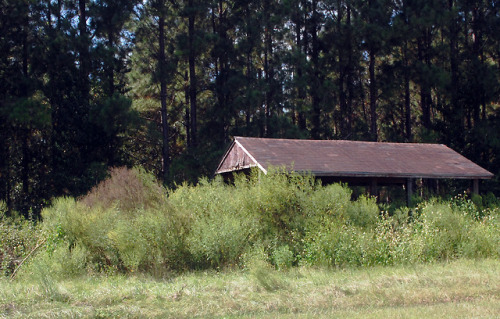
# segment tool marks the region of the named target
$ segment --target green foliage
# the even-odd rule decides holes
[[[372,197],[360,196],[357,200],[351,203],[348,206],[346,213],[348,219],[353,225],[358,226],[362,228],[366,228],[373,227],[377,222],[379,214],[379,210],[376,202],[376,198]]]
[[[112,170],[110,178],[99,185],[79,201],[68,198],[57,199],[52,207],[43,211],[44,225],[51,236],[60,238],[63,233],[64,240],[60,245],[72,253],[75,247],[80,247],[79,258],[86,261],[85,267],[95,271],[146,271],[157,272],[163,269],[182,268],[186,259],[183,255],[184,229],[187,223],[165,200],[166,194],[162,187],[155,182],[154,177],[138,169],[129,170],[123,168]]]
[[[274,265],[279,269],[287,269],[291,267],[293,265],[295,257],[294,254],[287,245],[283,245],[274,250],[272,254],[272,260]]]
[[[322,187],[318,187],[315,191],[310,194],[310,205],[307,209],[310,217],[311,223],[309,228],[314,229],[317,225],[319,223],[326,220],[344,220],[349,217],[348,210],[351,205],[351,195],[352,191],[350,189],[339,184],[333,184]]]
[[[488,192],[488,193],[481,196],[482,195],[476,194],[472,194],[470,200],[475,206],[477,208],[478,212],[481,212],[490,209],[499,208],[500,206],[500,199],[495,196],[492,192]],[[456,203],[460,205],[459,200],[455,200]]]
[[[82,245],[89,253],[88,258],[89,262],[98,270],[106,270],[109,268],[115,268],[120,266],[118,257],[118,253],[114,247],[111,239],[108,234],[118,219],[119,215],[119,211],[114,207],[95,207],[90,209],[81,203],[69,198],[58,198],[52,207],[42,211],[42,216],[44,219],[44,227],[49,236],[57,237],[59,233],[64,233],[64,241],[57,243],[67,249],[71,249],[76,245]],[[50,249],[47,253],[51,253],[55,249]]]
[[[306,261],[310,264],[317,264],[334,267],[355,266],[365,265],[364,261],[365,249],[363,245],[367,240],[366,233],[355,227],[347,224],[343,224],[337,221],[330,221],[306,239],[307,246],[306,251]]]
[[[175,270],[187,268],[190,259],[190,255],[186,245],[187,228],[190,223],[190,217],[176,210],[167,203],[162,207],[155,210],[151,210],[145,211],[137,216],[133,223],[132,227],[137,229],[137,237],[129,237],[132,241],[141,243],[141,245],[133,244],[135,254],[142,254],[143,258],[137,263],[135,268],[128,264],[129,269],[144,270],[149,271],[155,275],[162,276],[166,270]],[[120,252],[126,252],[126,250],[120,250]]]
[[[467,257],[498,256],[500,250],[498,248],[499,236],[493,234],[498,232],[498,212],[494,210],[492,211],[483,211],[479,213],[471,207],[471,201],[462,199],[458,202],[462,204],[457,205],[456,199],[450,203],[439,203],[433,202],[427,203],[421,207],[421,214],[417,219],[416,224],[418,225],[416,235],[423,241],[422,260],[448,259],[459,257]]]
[[[12,122],[22,126],[31,127],[42,129],[48,126],[50,122],[50,113],[46,104],[39,100],[41,96],[33,96],[35,97],[21,98],[13,104],[7,104],[8,107],[4,109],[0,109],[4,114],[0,114],[6,117]]]
[[[186,238],[186,244],[193,259],[195,267],[212,267],[216,268],[235,263],[241,255],[249,246],[258,231],[257,219],[247,211],[241,201],[244,195],[235,188],[224,184],[220,177],[212,181],[202,180],[197,187],[182,185],[170,194],[169,203],[192,218],[189,227],[189,233]]]
[[[351,191],[342,185],[320,186],[310,177],[276,170],[266,175],[253,171],[249,176],[243,175],[235,177],[234,185],[227,184],[219,177],[211,181],[204,179],[195,186],[184,184],[168,191],[156,183],[152,176],[140,169],[113,169],[109,177],[82,199],[64,198],[56,199],[52,206],[43,210],[41,227],[36,228],[22,219],[0,224],[2,233],[2,268],[7,275],[21,256],[25,256],[30,250],[28,237],[35,235],[45,240],[45,246],[24,268],[24,276],[32,276],[50,289],[50,278],[77,276],[86,273],[148,273],[162,278],[170,272],[191,269],[219,269],[241,266],[249,270],[261,287],[270,291],[283,288],[280,282],[276,281],[269,269],[284,270],[296,265],[323,265],[331,267],[341,267],[404,264],[461,258],[500,257],[500,211],[497,207],[479,211],[472,201],[460,195],[450,201],[433,200],[420,203],[408,217],[409,209],[400,209],[391,216],[388,212],[379,212],[375,200],[361,195],[357,201],[350,201]]]
[[[6,276],[11,275],[14,270],[19,266],[22,261],[36,246],[38,242],[42,237],[39,226],[35,225],[33,221],[27,220],[21,216],[6,217],[3,211],[0,211],[0,276]],[[2,209],[3,203],[0,201],[0,210]]]
[[[372,227],[362,227],[349,223],[345,224],[334,221],[326,224],[316,232],[311,232],[306,241],[306,262],[313,264],[322,264],[332,266],[366,266],[378,264],[385,265],[391,264],[453,259],[461,257],[473,258],[499,256],[498,210],[484,212],[485,216],[478,220],[466,201],[466,212],[463,205],[457,207],[454,202],[442,202],[432,201],[421,204],[417,209],[416,216],[413,221],[409,222],[398,213],[392,217],[385,214],[378,217]]]
[[[8,210],[6,203],[4,201],[0,201],[0,217],[3,218],[4,218]]]
[[[165,185],[187,181],[195,183],[200,176],[211,174],[231,136],[239,135],[267,137],[364,140],[378,136],[380,141],[444,143],[493,172],[497,177],[481,183],[481,187],[499,195],[500,139],[499,89],[500,81],[497,28],[500,18],[495,1],[453,1],[444,6],[439,0],[397,1],[393,0],[304,2],[298,1],[145,1],[130,0],[68,1],[17,0],[0,2],[0,74],[3,81],[0,85],[0,199],[25,216],[31,211],[37,216],[52,198],[63,196],[81,196],[100,181],[108,167],[141,165],[165,179]],[[477,196],[472,200],[481,210],[489,205]],[[168,31],[160,39],[159,26]],[[366,224],[369,219],[353,221]]]

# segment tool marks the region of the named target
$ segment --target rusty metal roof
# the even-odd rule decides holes
[[[473,179],[490,179],[494,175],[443,144],[397,143],[368,142],[337,140],[307,140],[235,137],[234,141],[224,156],[216,170],[216,174],[238,171],[252,167],[258,167],[267,174],[269,167],[284,167],[289,170],[300,172],[309,172],[317,176],[354,177],[386,177],[409,178],[450,178]]]

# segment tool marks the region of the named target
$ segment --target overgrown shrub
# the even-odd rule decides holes
[[[287,245],[294,256],[294,261],[299,260],[303,250],[303,239],[309,226],[315,211],[311,209],[310,198],[317,186],[312,176],[303,176],[296,174],[285,174],[282,169],[271,170],[265,175],[260,176],[254,172],[249,181],[242,180],[234,186],[238,192],[242,188],[246,190],[241,198],[241,204],[249,214],[258,220],[259,228],[258,238],[260,243],[264,246],[269,256],[273,255],[275,250]]]
[[[174,208],[167,202],[164,206],[154,210],[147,210],[138,214],[132,223],[132,227],[137,230],[137,237],[127,236],[129,240],[140,243],[131,246],[136,249],[131,254],[141,255],[143,258],[135,264],[126,262],[127,266],[132,269],[152,272],[156,275],[162,275],[165,270],[180,269],[186,269],[189,267],[191,258],[186,242],[186,238],[191,222],[190,216]],[[119,249],[121,255],[124,256],[128,253],[126,249]],[[127,232],[127,224],[124,224],[122,234]],[[120,242],[127,242],[125,239]]]
[[[442,260],[463,257],[471,258],[500,256],[500,231],[498,219],[498,214],[496,210],[487,210],[480,214],[485,216],[478,220],[478,215],[468,200],[464,199],[465,203],[432,201],[423,203],[418,207],[415,218],[410,222],[397,215],[392,217],[385,214],[379,215],[374,222],[374,227],[360,227],[365,224],[344,223],[333,221],[320,227],[316,232],[312,232],[306,239],[306,261],[311,264],[322,264],[336,267],[349,266],[367,266],[376,264],[387,265]],[[357,203],[352,203],[350,207],[355,207]]]
[[[11,271],[15,263],[31,249],[27,245],[34,245],[28,238],[35,233],[44,238],[47,244],[26,269],[27,273],[37,273],[36,269],[50,269],[51,275],[70,276],[91,272],[145,272],[161,276],[172,270],[201,269],[219,269],[238,265],[251,268],[263,288],[272,290],[280,285],[264,274],[268,268],[285,269],[298,264],[325,265],[333,267],[364,266],[422,262],[463,257],[473,258],[500,257],[500,213],[498,208],[479,209],[474,202],[461,195],[450,201],[433,200],[420,203],[409,218],[409,209],[398,210],[391,216],[386,212],[380,212],[374,198],[362,196],[351,202],[351,190],[341,185],[320,186],[312,177],[286,173],[282,170],[272,170],[266,175],[254,171],[248,176],[237,176],[233,185],[226,183],[220,178],[200,180],[197,186],[185,184],[171,190],[166,190],[156,182],[152,176],[139,169],[113,169],[109,179],[93,189],[90,194],[79,200],[64,198],[56,199],[50,208],[44,209],[42,227],[36,231],[28,224],[0,224],[2,235],[2,265],[6,264],[7,256],[16,256],[14,264],[2,267]],[[22,238],[21,253],[15,253],[16,241],[4,238]],[[259,257],[255,265],[248,259],[256,253]]]
[[[290,268],[293,264],[295,260],[295,258],[294,254],[287,245],[283,245],[274,250],[272,256],[272,260],[277,269],[285,269]]]
[[[49,237],[54,237],[61,232],[63,238],[61,242],[56,245],[57,249],[67,250],[69,261],[74,247],[79,247],[86,256],[81,258],[87,263],[86,269],[97,271],[150,271],[154,272],[160,269],[175,269],[185,267],[186,263],[184,244],[184,237],[188,223],[184,218],[165,201],[166,195],[158,191],[159,185],[155,184],[150,185],[143,183],[141,188],[135,189],[142,193],[155,192],[159,202],[149,204],[145,209],[141,202],[135,202],[137,198],[144,197],[144,194],[136,194],[122,193],[126,198],[115,198],[114,201],[109,201],[111,197],[100,193],[110,191],[105,187],[97,187],[93,194],[94,198],[104,198],[103,203],[99,201],[90,206],[86,201],[76,201],[70,198],[62,198],[55,200],[52,207],[44,210],[42,214],[46,231]],[[119,186],[116,181],[106,182],[114,188]],[[143,174],[132,171],[125,174]],[[128,201],[125,207],[121,201]]]
[[[350,218],[348,211],[351,205],[351,196],[352,192],[350,189],[339,184],[332,184],[321,187],[316,187],[314,191],[306,198],[306,208],[308,212],[308,229],[314,230],[319,225],[326,221],[339,220],[344,221]]]
[[[49,254],[59,249],[64,249],[71,250],[78,245],[84,248],[88,253],[88,257],[89,267],[93,266],[98,271],[109,267],[113,268],[119,266],[118,252],[115,248],[109,235],[112,229],[120,217],[118,210],[113,206],[104,208],[100,206],[90,208],[72,198],[59,198],[54,201],[52,207],[43,210],[42,215],[44,222],[44,231],[49,239],[49,244],[53,247],[48,247]]]
[[[201,180],[198,186],[183,185],[172,192],[169,197],[169,203],[177,210],[190,217],[190,224],[187,228],[186,242],[187,248],[192,258],[194,268],[203,268],[210,267],[217,268],[227,265],[237,263],[238,259],[252,244],[253,240],[258,232],[259,226],[254,215],[247,211],[242,201],[243,193],[231,186],[226,185],[222,179],[218,178],[212,181]]]
[[[356,266],[368,265],[371,264],[369,257],[370,244],[373,243],[373,233],[364,231],[357,227],[352,225],[343,223],[337,221],[333,221],[324,225],[315,232],[311,233],[306,240],[307,244],[306,249],[306,261],[310,264],[315,264],[333,267]]]
[[[356,226],[364,228],[371,228],[376,226],[380,211],[379,210],[374,197],[361,196],[355,201],[351,201],[347,207],[346,213],[349,222]]]
[[[493,210],[485,210],[477,213],[478,208],[469,200],[463,197],[453,199],[451,202],[444,202],[432,201],[421,205],[420,214],[415,222],[416,236],[420,237],[424,248],[421,259],[425,260],[446,259],[460,257],[475,257],[486,256],[495,257],[500,256],[498,245],[500,238],[500,234],[498,226],[498,214]]]
[[[28,220],[21,216],[16,216],[6,217],[4,211],[0,211],[0,274],[4,276],[11,275],[14,271],[31,251],[35,249],[42,237],[40,232],[40,228],[32,221]],[[0,210],[1,210],[2,203],[0,201]]]

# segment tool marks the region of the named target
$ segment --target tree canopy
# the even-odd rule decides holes
[[[10,210],[36,213],[55,196],[83,194],[104,177],[109,167],[140,165],[153,172],[167,184],[196,180],[200,175],[211,175],[232,135],[244,136],[444,143],[496,174],[487,187],[498,194],[500,189],[500,5],[497,1],[466,0],[258,0],[254,1],[228,0],[0,0],[0,198]]]

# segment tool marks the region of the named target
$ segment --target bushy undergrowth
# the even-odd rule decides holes
[[[40,230],[32,221],[27,220],[21,216],[16,216],[6,217],[5,213],[2,209],[2,202],[0,202],[0,275],[6,276],[11,275],[14,271],[31,251],[33,251],[42,237]]]
[[[139,169],[114,169],[110,178],[82,199],[62,198],[55,200],[52,206],[43,211],[42,233],[47,243],[24,270],[25,274],[34,274],[43,269],[51,269],[51,275],[72,275],[101,272],[144,272],[159,276],[167,275],[171,271],[177,271],[237,266],[247,268],[260,278],[266,267],[262,263],[283,270],[296,265],[324,265],[335,267],[381,265],[422,262],[463,257],[500,257],[500,213],[498,208],[479,210],[471,200],[461,197],[446,202],[434,200],[420,204],[409,217],[408,210],[400,210],[392,216],[385,212],[380,212],[375,199],[361,196],[357,201],[351,201],[351,191],[340,184],[321,186],[310,176],[289,175],[278,170],[262,176],[255,171],[249,176],[238,176],[231,186],[218,177],[212,181],[201,180],[197,186],[181,185],[172,190],[166,190],[159,186],[150,175]],[[252,261],[252,257],[257,255],[260,261]]]

